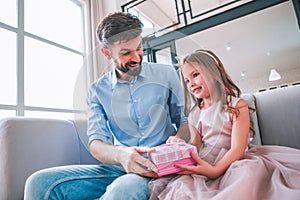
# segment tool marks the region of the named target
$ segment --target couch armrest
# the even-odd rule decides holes
[[[255,98],[253,94],[242,94],[241,98],[243,98],[247,103],[250,108],[255,109],[255,111],[251,110],[250,111],[251,129],[253,129],[254,133],[254,137],[251,142],[252,143],[258,145],[262,145],[260,133],[258,121],[257,117],[257,113],[255,103]]]
[[[0,122],[0,182],[0,199],[23,199],[24,184],[29,175],[38,170],[50,167],[80,163],[80,150],[78,137],[73,123],[65,120],[43,119],[39,119],[20,117],[1,119]]]

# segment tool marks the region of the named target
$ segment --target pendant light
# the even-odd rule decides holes
[[[271,69],[270,72],[269,77],[269,81],[273,81],[280,80],[281,79],[281,75],[275,70],[277,69]]]

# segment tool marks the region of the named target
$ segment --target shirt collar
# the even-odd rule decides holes
[[[111,78],[112,84],[112,88],[114,88],[119,81],[122,81],[118,79],[117,76],[115,68],[115,66],[112,71],[112,80]],[[138,77],[145,77],[145,66],[142,62],[141,67],[142,65],[142,69],[139,75],[138,76],[134,78],[132,82],[137,82],[135,81],[139,78]]]
[[[117,78],[115,67],[114,67],[112,71],[112,80],[111,78],[112,82],[112,88],[114,88],[117,83],[118,79]]]

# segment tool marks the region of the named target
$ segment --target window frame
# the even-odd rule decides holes
[[[16,100],[15,105],[13,104],[8,105],[0,103],[0,110],[9,111],[15,111],[15,116],[25,116],[25,111],[56,112],[70,114],[86,114],[86,110],[65,109],[33,106],[25,106],[25,99],[24,80],[25,76],[24,71],[24,49],[25,51],[24,45],[25,37],[31,38],[44,43],[82,56],[84,61],[86,57],[87,47],[87,40],[86,11],[86,2],[82,0],[69,0],[77,5],[81,8],[83,29],[83,37],[82,52],[76,50],[63,45],[52,41],[31,33],[25,32],[24,22],[24,0],[17,0],[17,23],[16,27],[9,25],[4,22],[0,22],[0,28],[6,30],[16,33],[16,69],[16,78],[17,82],[16,87],[17,87]]]

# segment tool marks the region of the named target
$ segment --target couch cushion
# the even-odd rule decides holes
[[[270,144],[275,145],[279,145],[292,147],[300,149],[300,85],[296,85],[283,88],[275,89],[262,92],[254,94],[256,103],[258,122],[260,128],[261,138],[264,145]]]

